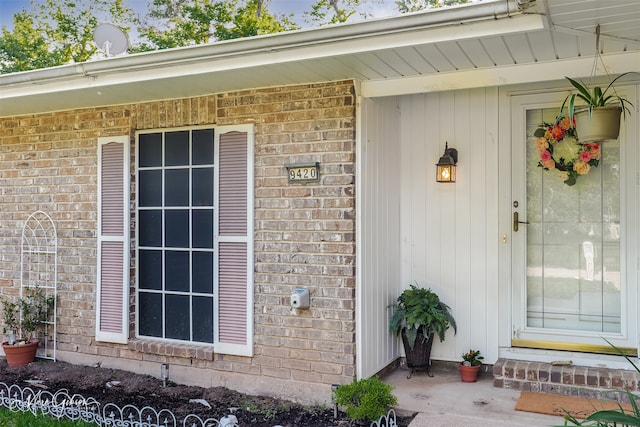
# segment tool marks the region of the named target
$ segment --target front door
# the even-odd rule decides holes
[[[513,168],[512,206],[513,266],[512,272],[513,308],[512,346],[600,353],[613,352],[605,339],[631,354],[637,351],[637,285],[637,272],[627,264],[636,262],[632,230],[637,230],[639,217],[624,209],[628,202],[637,203],[637,192],[624,190],[638,170],[637,163],[621,161],[629,154],[624,145],[624,130],[619,140],[586,147],[577,145],[565,123],[554,130],[559,141],[552,144],[552,155],[538,129],[549,127],[542,124],[555,124],[564,93],[513,96],[512,156]],[[563,167],[561,158],[566,162],[575,158],[576,169]]]

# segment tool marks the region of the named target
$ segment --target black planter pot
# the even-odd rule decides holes
[[[434,336],[433,332],[426,340],[424,336],[422,328],[419,328],[412,348],[409,344],[409,341],[406,334],[406,328],[403,328],[401,334],[406,357],[407,365],[411,370],[407,378],[410,378],[415,370],[426,370],[429,377],[433,376],[430,372],[430,357]]]

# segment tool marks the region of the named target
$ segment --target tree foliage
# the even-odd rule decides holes
[[[234,0],[153,0],[149,15],[138,21],[141,36],[144,40],[137,49],[138,51],[169,48],[206,43],[219,40],[226,40],[280,32],[298,28],[291,20],[291,15],[274,16],[266,9],[270,0],[248,0],[244,1]]]
[[[303,12],[304,20],[316,26],[320,26],[347,22],[353,17],[357,15],[364,19],[373,16],[372,9],[379,5],[383,4],[385,0],[317,0],[311,6],[311,10]]]
[[[13,28],[10,30],[3,26],[0,35],[0,73],[16,72],[87,61],[98,53],[98,48],[93,41],[93,32],[100,22],[107,22],[117,26],[128,34],[132,28],[137,40],[129,49],[129,53],[171,48],[281,32],[299,28],[293,21],[293,14],[272,14],[269,10],[270,0],[148,0],[148,7],[137,16],[126,4],[127,0],[32,0],[31,9],[18,11],[13,17]],[[372,7],[382,4],[384,0],[314,0],[309,9],[302,14],[305,20],[316,26],[346,22],[357,14],[365,18],[371,16]],[[398,11],[402,13],[468,2],[469,0],[396,0]]]
[[[0,69],[2,73],[8,73],[50,67],[61,63],[55,53],[49,49],[49,43],[44,35],[37,30],[34,21],[34,17],[23,10],[14,15],[13,19],[14,27],[13,31],[8,31],[4,26],[2,29],[2,35],[0,38]]]
[[[461,4],[467,3],[471,0],[398,0],[395,2],[399,12],[402,13],[415,12],[431,8],[436,8],[456,5]]]
[[[102,17],[127,31],[133,16],[133,11],[124,5],[124,0],[93,0],[87,1],[65,0],[45,0],[39,3],[34,3],[31,10],[23,10],[15,14],[13,19],[14,29],[10,31],[3,27],[0,39],[0,70],[4,73],[56,66],[70,63],[88,61],[97,51],[97,47],[93,41],[93,32]]]

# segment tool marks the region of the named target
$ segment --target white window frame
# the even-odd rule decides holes
[[[152,339],[175,344],[213,347],[215,352],[219,353],[253,357],[253,335],[254,331],[253,322],[253,290],[253,274],[254,260],[253,239],[254,229],[253,225],[254,213],[254,154],[255,136],[254,125],[232,125],[228,126],[200,125],[169,128],[150,129],[136,132],[136,206],[138,202],[139,193],[139,173],[138,169],[139,147],[139,134],[164,133],[177,131],[207,129],[213,129],[214,133],[214,217],[214,252],[216,256],[214,263],[214,287],[213,291],[214,303],[214,340],[213,344],[140,335],[139,330],[138,290],[139,260],[139,248],[136,246],[136,273],[135,277],[136,289],[136,337],[140,339]],[[245,237],[220,237],[218,228],[219,222],[219,158],[220,136],[230,132],[239,132],[246,133],[247,143],[247,232]],[[219,280],[218,274],[219,268],[218,263],[219,243],[224,241],[245,242],[247,247],[246,294],[246,343],[242,344],[221,342],[219,338],[219,292],[218,288]],[[136,242],[139,242],[139,227],[137,222],[139,217],[139,207],[136,207],[136,225],[135,230]]]

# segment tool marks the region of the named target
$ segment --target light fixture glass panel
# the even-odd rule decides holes
[[[456,175],[455,171],[456,167],[452,165],[438,165],[437,168],[437,182],[455,182]]]

